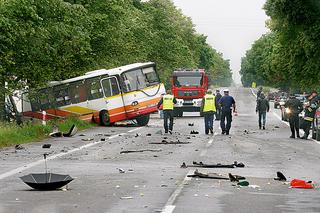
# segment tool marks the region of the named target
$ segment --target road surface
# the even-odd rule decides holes
[[[231,93],[236,99],[239,114],[234,119],[230,136],[222,135],[217,122],[215,122],[215,135],[204,135],[203,118],[198,117],[196,113],[191,113],[184,117],[175,119],[174,135],[161,135],[162,121],[154,115],[148,127],[139,127],[132,125],[123,125],[112,127],[98,127],[78,133],[74,138],[55,138],[26,145],[23,150],[16,150],[12,147],[0,150],[0,213],[83,213],[123,213],[127,212],[138,213],[150,212],[179,213],[217,213],[221,212],[232,213],[242,213],[315,212],[320,212],[319,189],[291,189],[288,184],[273,180],[279,170],[290,179],[296,178],[315,181],[316,185],[320,182],[320,144],[312,140],[289,139],[289,127],[279,119],[279,110],[274,109],[268,114],[267,129],[259,131],[255,111],[255,98],[249,89],[241,88],[232,88]],[[68,185],[68,189],[53,191],[33,191],[18,178],[26,174],[44,172],[44,163],[41,156],[45,152],[50,152],[48,164],[50,172],[68,174],[76,179]],[[227,180],[200,179],[186,177],[194,172],[195,168],[179,168],[182,163],[190,164],[194,161],[209,163],[221,163],[230,164],[236,161],[244,163],[246,168],[224,169],[207,169],[197,168],[202,172],[213,172],[226,176],[230,173],[245,176],[251,187],[237,187]],[[174,145],[150,144],[161,140],[187,142],[191,143]],[[136,150],[151,149],[156,152],[145,152],[120,154],[121,151]],[[45,143],[53,144],[50,149],[41,149]],[[199,131],[199,135],[190,135],[191,130]],[[95,140],[83,141],[89,137]],[[120,174],[119,169],[125,170]],[[187,125],[194,122],[194,126]]]

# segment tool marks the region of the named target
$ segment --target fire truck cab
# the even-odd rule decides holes
[[[173,72],[172,83],[172,93],[177,100],[177,102],[174,107],[174,111],[176,116],[181,117],[183,116],[183,112],[200,112],[201,105],[202,99],[205,95],[208,88],[208,76],[203,69],[198,69],[194,70],[181,70]]]

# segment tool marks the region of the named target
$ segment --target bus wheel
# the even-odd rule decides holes
[[[100,125],[103,126],[109,126],[110,124],[110,118],[108,113],[107,110],[101,110],[99,114],[100,121]]]
[[[150,119],[150,115],[149,114],[147,115],[142,115],[136,118],[137,124],[140,126],[146,126],[148,123]]]

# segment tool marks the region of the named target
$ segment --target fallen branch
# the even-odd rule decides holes
[[[142,150],[129,150],[121,151],[120,154],[132,153],[145,152],[160,152],[163,150],[161,149],[144,149]]]

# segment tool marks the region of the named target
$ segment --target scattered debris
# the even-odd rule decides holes
[[[162,142],[152,142],[148,144],[188,144],[191,142],[180,142],[179,140],[177,141],[171,141],[169,142],[165,140],[160,141]]]
[[[234,175],[230,173],[227,175],[229,176],[229,180],[232,182],[239,182],[240,180],[244,180],[247,178],[238,175]]]
[[[188,126],[194,126],[194,123],[188,123]]]
[[[131,196],[123,196],[125,197],[121,197],[120,199],[124,200],[133,199],[133,197]]]
[[[86,139],[82,139],[82,141],[93,141],[95,139],[93,138],[84,138]]]
[[[168,187],[168,185],[166,184],[162,184],[161,187]]]
[[[293,188],[309,189],[313,189],[314,188],[314,184],[313,186],[312,181],[305,182],[307,181],[297,179],[293,179],[290,183],[292,189]]]
[[[189,133],[192,134],[199,134],[199,132],[194,130],[193,130]]]
[[[214,173],[202,173],[197,170],[195,170],[193,175],[188,175],[188,177],[202,178],[213,179],[228,180],[230,179],[226,177],[222,177],[221,175]]]
[[[100,141],[106,141],[106,138],[101,138]]]
[[[250,185],[247,187],[255,189],[257,188],[261,188],[260,187],[259,185]]]
[[[150,133],[146,134],[146,136],[153,136],[151,135],[153,134]]]
[[[194,161],[192,165],[186,165],[184,161],[182,165],[181,164],[181,168],[193,167],[210,168],[235,168],[237,167],[242,168],[246,166],[242,163],[238,163],[236,160],[233,164],[219,164],[221,163],[215,164],[204,164],[203,162],[199,162],[199,163]]]
[[[274,128],[281,128],[279,126],[275,126]]]
[[[277,173],[277,177],[275,178],[274,179],[274,180],[283,181],[287,181],[287,178],[283,175],[284,174],[278,171]]]
[[[118,168],[120,174],[121,173],[125,173],[125,170],[121,168]]]
[[[25,149],[22,145],[18,144],[16,145],[15,146],[16,151],[17,150],[21,150]]]
[[[78,136],[85,136],[87,135],[83,133]]]
[[[54,127],[53,132],[49,134],[52,137],[72,137],[78,132],[78,128],[73,124],[68,133],[64,133],[60,131],[59,130],[57,126]]]
[[[248,181],[240,181],[242,182],[238,182],[237,185],[240,186],[249,186],[250,185]]]
[[[51,146],[51,144],[43,144],[42,148],[50,148]]]
[[[130,153],[145,152],[160,152],[163,150],[161,149],[143,149],[141,150],[129,150],[121,151],[120,154]]]
[[[139,137],[139,134],[137,133],[136,132],[135,137]]]

